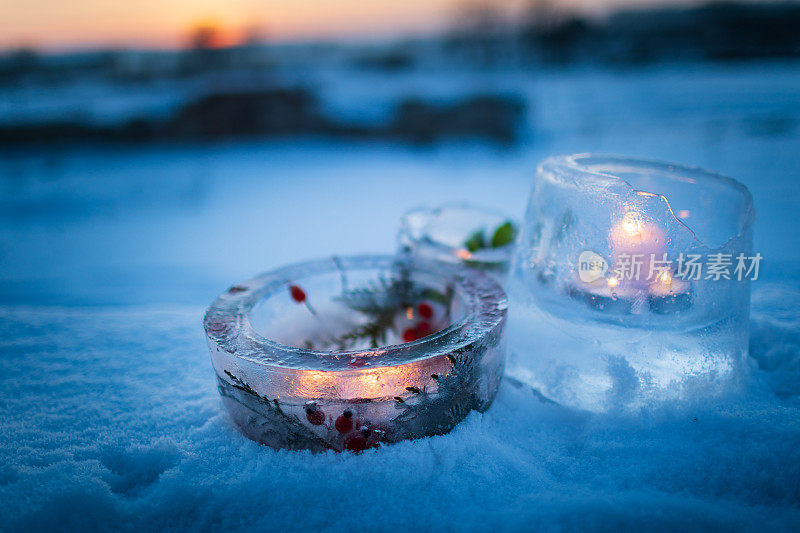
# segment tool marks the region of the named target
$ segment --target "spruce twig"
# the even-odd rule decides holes
[[[309,429],[301,422],[297,416],[286,413],[282,408],[278,399],[271,400],[264,396],[260,395],[247,383],[227,370],[223,372],[230,378],[231,383],[218,377],[220,394],[235,401],[253,413],[252,425],[258,422],[257,426],[262,433],[262,442],[278,442],[280,447],[291,449],[302,449],[309,448],[321,450],[326,449],[336,449],[332,445]]]

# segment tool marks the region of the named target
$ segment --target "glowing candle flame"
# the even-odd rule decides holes
[[[640,217],[637,212],[628,212],[625,216],[622,223],[622,227],[625,232],[631,237],[637,237],[641,238],[642,230],[642,225]]]
[[[619,224],[612,228],[609,235],[612,246],[616,252],[630,252],[634,250],[646,253],[651,251],[656,252],[664,238],[663,234],[655,225],[646,223],[640,212],[634,211],[628,211],[623,217]]]
[[[651,280],[643,279],[642,272],[645,278],[650,271],[651,258],[663,254],[665,239],[664,233],[656,224],[649,222],[640,211],[630,210],[624,214],[622,218],[609,232],[609,238],[614,262],[624,254],[637,257],[640,267],[628,277],[623,277],[619,281],[624,285],[630,285],[644,288]]]

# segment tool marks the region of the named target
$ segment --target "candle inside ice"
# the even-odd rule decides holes
[[[505,292],[490,276],[460,266],[412,262],[392,256],[357,256],[291,265],[235,286],[219,297],[206,313],[205,324],[212,360],[225,406],[247,436],[276,448],[361,451],[395,441],[448,432],[473,409],[484,410],[494,398],[501,378],[504,361]]]
[[[749,192],[735,181],[700,169],[673,164],[614,156],[582,154],[548,159],[540,165],[523,224],[508,290],[512,301],[510,326],[512,373],[558,403],[596,410],[681,395],[684,385],[714,392],[735,381],[747,350],[748,283],[718,277],[710,270],[700,275],[685,275],[689,256],[726,259],[751,250],[753,211]]]

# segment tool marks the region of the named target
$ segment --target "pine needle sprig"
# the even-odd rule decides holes
[[[412,387],[414,396],[409,399],[396,398],[396,407],[404,411],[392,420],[406,437],[413,437],[431,427],[436,428],[436,433],[443,434],[450,430],[472,410],[483,408],[483,402],[480,398],[479,389],[480,374],[477,362],[483,357],[486,348],[473,345],[456,350],[446,356],[451,364],[450,370],[444,377],[434,373],[430,378],[438,384],[436,392],[428,392],[427,387],[422,388]]]
[[[453,295],[453,287],[449,284],[444,292],[420,286],[413,281],[411,264],[407,261],[401,260],[394,264],[390,276],[383,275],[363,286],[351,289],[343,288],[342,294],[334,299],[343,305],[368,317],[368,322],[357,326],[352,330],[330,340],[329,344],[343,350],[353,348],[361,341],[368,341],[371,349],[387,344],[389,330],[394,326],[395,316],[404,309],[424,300],[434,301],[446,306],[446,320],[450,315],[450,308]]]
[[[297,416],[285,412],[277,398],[273,400],[259,394],[247,383],[229,371],[223,370],[230,380],[230,382],[218,377],[218,387],[221,395],[236,402],[252,413],[248,425],[260,433],[260,441],[288,449],[302,449],[309,448],[315,450],[336,449],[332,445],[309,429],[303,424]]]
[[[341,350],[346,350],[355,347],[358,341],[366,339],[369,340],[371,348],[376,348],[387,343],[387,336],[392,324],[392,317],[381,317],[375,320],[359,326],[348,332],[331,340],[328,344],[336,346]]]

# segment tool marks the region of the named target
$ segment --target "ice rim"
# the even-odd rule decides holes
[[[751,230],[755,217],[755,210],[751,193],[745,185],[730,177],[700,167],[646,158],[633,157],[616,154],[587,153],[551,156],[539,164],[537,174],[555,184],[576,188],[583,187],[595,188],[604,195],[615,194],[622,198],[634,195],[653,197],[665,205],[672,220],[684,228],[699,246],[710,250],[723,249],[730,243],[739,239],[747,238],[746,233]],[[623,165],[633,168],[640,172],[653,171],[659,173],[659,179],[665,181],[669,180],[680,181],[694,185],[715,184],[740,194],[743,204],[742,215],[739,219],[737,231],[723,242],[714,244],[704,242],[698,238],[694,230],[678,218],[673,211],[669,201],[664,195],[638,189],[627,180],[614,174],[610,167]]]
[[[435,206],[421,206],[408,210],[400,219],[398,234],[398,244],[402,247],[417,247],[430,249],[438,260],[454,263],[464,261],[456,252],[464,248],[451,246],[435,240],[428,235],[423,228],[415,227],[411,219],[416,216],[426,217],[429,221],[444,211],[453,210],[459,210],[497,217],[499,225],[506,221],[511,221],[518,228],[520,223],[513,217],[501,211],[468,203],[447,203]],[[508,265],[513,255],[514,247],[514,242],[496,249],[486,248],[471,252],[467,261],[472,264],[503,265]]]
[[[213,302],[206,312],[203,323],[208,340],[221,351],[237,359],[253,363],[270,372],[309,370],[316,371],[336,371],[348,374],[360,374],[363,370],[348,365],[354,357],[368,357],[370,364],[368,370],[417,362],[446,356],[456,350],[463,349],[479,340],[495,333],[505,320],[508,305],[505,291],[490,275],[461,265],[414,261],[410,266],[413,272],[423,273],[447,283],[453,283],[457,295],[463,299],[465,312],[461,318],[439,332],[412,342],[369,349],[330,351],[319,351],[286,345],[265,337],[254,330],[249,319],[249,314],[257,302],[287,288],[292,283],[302,283],[303,278],[315,275],[352,270],[370,270],[389,271],[404,259],[398,256],[378,255],[360,255],[308,261],[291,265],[271,271],[231,287]]]

